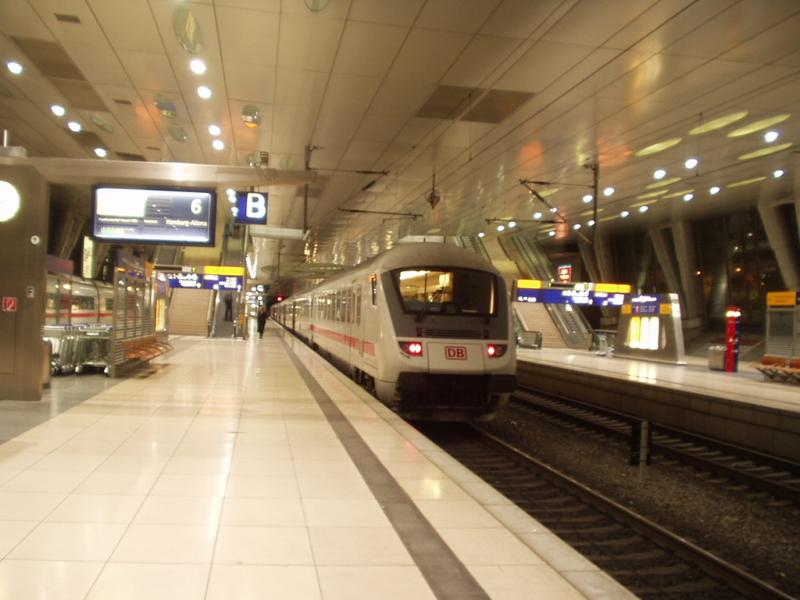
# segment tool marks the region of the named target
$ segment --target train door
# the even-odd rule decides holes
[[[296,322],[296,311],[297,307],[295,302],[292,302],[290,306],[291,318],[291,330],[295,332]]]
[[[378,342],[379,331],[378,290],[378,274],[372,273],[368,280],[368,287],[365,291],[365,295],[363,299],[361,319],[362,321],[361,329],[363,333],[361,345],[364,365],[372,367],[371,371],[374,372],[377,366],[376,353],[376,346]]]

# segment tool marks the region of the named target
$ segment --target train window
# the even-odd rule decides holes
[[[105,299],[105,307],[106,311],[112,311],[113,309],[113,297],[110,297]]]
[[[495,277],[491,273],[469,269],[424,267],[418,267],[414,269],[401,269],[393,272],[393,278],[402,301],[405,312],[421,314],[432,313],[444,315],[479,315],[484,316],[496,314],[496,286]]]
[[[376,305],[377,293],[377,275],[373,273],[370,277],[371,295],[371,303],[374,307]]]

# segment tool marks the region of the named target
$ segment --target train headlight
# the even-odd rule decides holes
[[[408,356],[417,357],[423,356],[423,346],[421,342],[415,341],[408,342],[400,342],[400,347],[402,352]]]
[[[490,358],[498,358],[504,355],[506,351],[507,345],[501,344],[491,344],[491,343],[487,345],[486,350],[487,356]]]

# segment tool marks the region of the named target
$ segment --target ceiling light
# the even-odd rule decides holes
[[[638,207],[639,212],[642,213],[646,212],[649,210],[649,206],[645,205]]]
[[[696,167],[699,163],[698,159],[697,159],[693,157],[688,159],[687,159],[684,164],[685,168],[688,169],[692,169]]]
[[[573,225],[573,229],[575,230],[579,230],[581,228],[581,224],[577,223]]]
[[[606,187],[603,191],[604,197],[608,197],[612,196],[615,192],[615,188],[608,186],[610,187]]]
[[[196,74],[201,75],[205,73],[207,69],[205,62],[201,59],[195,58],[190,61],[190,68],[192,72]]]
[[[784,171],[782,169],[778,169],[773,172],[773,177],[775,178],[779,178],[783,176],[784,175]]]
[[[478,235],[479,238],[483,238],[485,237],[485,233],[483,232],[479,232]]]
[[[62,106],[58,104],[55,104],[50,107],[52,113],[57,116],[60,117],[64,116],[66,113],[66,109]]]
[[[536,220],[537,220],[541,219],[542,215],[542,213],[537,211],[533,214],[533,218]]]
[[[558,210],[558,208],[556,207],[551,207],[550,210],[551,213],[556,213]]]
[[[763,148],[749,153],[744,154],[738,157],[739,160],[749,160],[782,151],[792,146],[792,142],[789,142],[780,144]]]
[[[6,222],[13,218],[19,211],[21,204],[21,199],[18,190],[10,183],[6,181],[0,180],[0,222]]]
[[[213,139],[212,145],[214,149],[219,151],[224,149],[225,145],[223,141],[219,139],[215,139],[214,141]]]
[[[622,218],[626,218],[630,215],[629,211],[625,210],[624,210],[620,213],[620,217]]]
[[[71,131],[76,133],[81,132],[82,128],[81,124],[75,121],[71,121],[69,122],[68,123],[68,127]]]
[[[666,171],[663,169],[657,169],[653,174],[654,179],[659,180],[663,179],[666,175]]]
[[[688,202],[692,200],[694,197],[692,193],[685,193],[682,198],[684,202]]]
[[[741,111],[719,117],[694,128],[689,131],[689,135],[697,135],[720,129],[728,125],[744,118],[748,115],[748,111]]]
[[[107,152],[104,148],[100,147],[98,147],[93,150],[97,157],[104,158],[107,156]]]
[[[684,189],[672,192],[663,196],[664,199],[674,198],[681,197],[687,194],[692,193],[695,191],[692,187],[687,189]]]
[[[767,143],[771,143],[775,141],[779,136],[779,132],[774,130],[769,130],[771,131],[767,131],[764,135],[764,139]]]
[[[236,194],[236,190],[232,188],[227,188],[226,190],[226,194],[229,196],[233,195],[234,197]]]
[[[8,69],[12,74],[17,75],[21,74],[24,70],[22,65],[15,61],[10,61],[6,63]]]
[[[590,194],[585,194],[582,199],[583,203],[587,204],[593,201],[593,196]]]
[[[715,195],[719,193],[721,189],[720,187],[716,186],[712,186],[709,190],[710,195]]]
[[[763,129],[766,129],[774,125],[784,121],[790,118],[790,114],[782,114],[756,121],[727,133],[728,137],[738,137],[750,134]]]
[[[650,192],[643,194],[637,196],[637,199],[642,200],[653,198],[666,194],[669,190],[657,190],[659,191]]]
[[[551,230],[548,232],[548,236],[550,237],[554,237],[556,234],[557,233],[553,230]]]
[[[499,232],[503,232],[505,230],[505,226],[501,224],[497,226],[497,231]]]
[[[590,219],[587,223],[587,224],[589,227],[593,227],[595,225],[595,221],[594,219]]]
[[[512,220],[512,221],[509,222],[508,225],[509,228],[515,228],[517,224],[516,223],[516,222]]]
[[[238,216],[238,207],[234,206],[232,207],[231,208],[231,212],[234,216]]]
[[[672,138],[659,142],[655,143],[638,150],[635,154],[635,156],[639,157],[651,155],[662,151],[672,147],[678,144],[682,141],[682,138]]]
[[[197,89],[197,95],[203,99],[208,99],[212,96],[212,92],[210,88],[206,86],[198,86]]]
[[[209,134],[216,137],[220,135],[221,133],[221,129],[218,125],[214,124],[210,124],[208,128]]]
[[[673,177],[671,178],[665,179],[647,184],[645,189],[653,189],[670,185],[677,182],[681,181],[681,177]]]
[[[755,177],[747,179],[741,180],[728,184],[728,188],[734,188],[748,185],[766,180],[768,178],[765,176],[758,176],[760,177]]]

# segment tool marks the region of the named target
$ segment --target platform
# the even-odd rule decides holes
[[[272,325],[263,340],[180,340],[147,376],[123,380],[38,424],[33,423],[0,446],[0,590],[10,598],[57,598],[240,599],[272,597],[306,599],[413,598],[630,598],[624,589],[296,340]]]
[[[744,362],[737,373],[709,370],[706,361],[697,357],[687,357],[687,365],[678,365],[597,354],[586,351],[558,348],[542,349],[518,349],[520,384],[533,380],[535,387],[558,393],[573,394],[592,402],[674,426],[800,460],[800,386],[764,380],[763,376]]]

